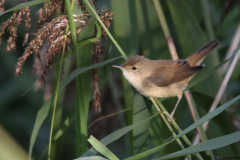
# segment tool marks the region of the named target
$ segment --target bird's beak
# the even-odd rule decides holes
[[[112,67],[118,68],[122,69],[124,67],[121,65],[112,65]]]

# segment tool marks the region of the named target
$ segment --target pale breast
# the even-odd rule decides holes
[[[179,82],[169,85],[171,86],[163,87],[159,87],[155,85],[153,85],[147,89],[145,89],[143,94],[151,97],[162,98],[173,97],[177,96],[182,93],[182,92],[185,88],[187,85],[187,84],[184,79],[184,81]]]
[[[147,82],[143,83],[142,88],[143,88],[141,93],[147,96],[159,98],[163,98],[179,96],[186,87],[190,78],[188,78],[184,80],[176,83],[174,83],[168,86],[164,87],[159,87],[154,84],[149,83]]]
[[[138,76],[131,75],[131,72],[130,72],[123,70],[123,74],[124,76],[132,86],[138,90],[142,88],[142,79]]]
[[[146,96],[151,97],[162,98],[173,97],[177,96],[182,93],[182,92],[185,88],[190,78],[188,78],[180,82],[174,83],[166,87],[159,87],[155,85],[148,82],[146,82],[144,83],[142,79],[140,77],[131,75],[131,72],[125,71],[123,69],[123,74],[124,76],[128,81],[137,91]]]

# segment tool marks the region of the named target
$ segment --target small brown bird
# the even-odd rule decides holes
[[[204,66],[200,65],[203,60],[218,44],[218,40],[215,40],[210,43],[201,49],[194,53],[184,60],[152,60],[148,59],[143,56],[133,56],[126,61],[123,65],[113,65],[113,67],[120,68],[122,71],[124,76],[133,87],[139,92],[143,95],[150,97],[162,98],[178,96],[178,100],[173,110],[168,118],[169,122],[173,116],[176,109],[182,97],[183,91],[186,87],[188,83],[195,74],[203,69]]]

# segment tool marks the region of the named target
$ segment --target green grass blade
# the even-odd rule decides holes
[[[74,160],[109,160],[104,158],[103,157],[97,156],[96,156],[92,156],[88,157],[81,157]]]
[[[23,3],[17,6],[5,11],[1,13],[0,12],[0,16],[1,16],[6,13],[17,10],[23,8],[35,5],[48,1],[50,0],[33,0],[35,1],[26,2],[28,3]]]
[[[62,125],[56,132],[53,138],[54,142],[55,141],[63,135],[68,128],[73,122],[75,119],[75,108],[70,114],[64,121]]]
[[[162,57],[168,54],[169,52],[167,48],[166,40],[163,33],[162,34],[161,26],[158,19],[157,15],[155,11],[155,4],[151,1],[133,1],[135,2],[136,12],[136,17],[138,26],[135,28],[138,28],[139,39],[141,47],[140,46],[138,47],[142,49],[138,52],[143,52],[145,57],[152,59],[169,58],[169,56],[167,57]],[[157,29],[152,29],[156,27]],[[154,36],[154,40],[152,39]]]
[[[156,114],[150,117],[135,124],[130,125],[126,127],[120,129],[110,134],[104,138],[99,142],[103,143],[106,146],[111,143],[115,141],[133,129],[141,124],[142,124],[148,121],[152,118],[158,115],[159,113]],[[86,157],[95,155],[97,152],[93,147],[91,148],[80,157]]]
[[[36,120],[34,126],[33,131],[31,135],[29,150],[29,160],[31,160],[33,148],[35,142],[39,131],[42,124],[46,118],[49,113],[52,103],[54,96],[53,96],[47,100],[40,109],[37,114]]]
[[[121,113],[131,110],[133,108],[129,108],[122,110],[118,112],[105,116],[102,117],[97,119],[93,122],[90,124],[88,128],[89,128],[95,124],[97,122],[103,119],[110,117],[115,116]]]
[[[214,72],[227,62],[234,57],[240,48],[240,46],[238,46],[238,48],[233,52],[232,56],[228,59],[213,67],[202,73],[195,76],[189,83],[185,90],[188,90],[194,86],[210,76]]]
[[[21,97],[25,96],[33,87],[34,89],[35,84],[37,83],[38,79],[36,80],[35,81],[25,92],[21,94]]]
[[[235,102],[240,99],[240,95],[236,97],[219,107],[213,111],[204,116],[200,119],[194,123],[184,130],[174,138],[172,140],[165,144],[154,148],[152,149],[137,155],[128,158],[125,160],[130,160],[139,159],[143,157],[145,157],[156,152],[164,147],[170,143],[174,141],[187,133],[191,131],[200,125],[202,125],[202,124],[216,116],[222,112],[230,106]]]
[[[90,136],[90,138],[88,140],[95,149],[97,150],[106,157],[110,159],[111,160],[119,160],[109,149],[94,137],[92,136]]]
[[[88,105],[86,108],[86,104],[90,101],[88,101],[90,95],[90,91],[83,87],[84,86],[83,82],[89,82],[89,76],[85,77],[88,79],[86,81],[82,81],[82,77],[80,75],[76,77],[76,96],[77,101],[76,106],[76,156],[80,156],[84,151],[88,149],[88,145],[87,140],[88,134],[87,125],[87,121]],[[80,68],[82,67],[82,63],[81,54],[78,49],[77,44],[76,29],[74,21],[72,8],[69,0],[65,0],[69,22],[74,49],[74,50],[76,54],[76,68]],[[88,65],[88,63],[89,59],[87,58],[86,60]],[[84,32],[79,32],[84,34],[86,33]],[[74,4],[74,1],[72,1],[72,4]],[[93,36],[93,32],[89,32],[92,34]],[[86,93],[85,97],[83,97],[85,93]],[[89,75],[88,73],[85,74]]]
[[[114,37],[117,42],[126,53],[129,57],[140,53],[140,40],[143,34],[139,32],[139,27],[142,25],[138,23],[137,17],[136,6],[135,1],[123,0],[118,1],[112,0],[111,1],[111,9],[114,14],[114,20],[111,25],[112,33]],[[126,79],[122,76],[121,75],[121,79],[123,84],[123,93],[119,93],[124,95],[124,106],[126,106],[126,108],[132,108],[133,106],[134,93],[132,87]],[[133,152],[132,148],[133,136],[132,132],[129,132],[127,136],[128,141],[129,143],[128,147],[130,148],[126,154],[132,154]],[[126,124],[129,125],[133,124],[133,112],[130,112],[126,113]],[[118,49],[114,45],[113,48],[113,53],[119,53]],[[144,41],[141,45],[145,45]],[[144,54],[146,53],[144,49]]]
[[[29,151],[29,160],[32,155],[32,153],[33,147],[37,137],[37,135],[42,124],[46,118],[49,113],[54,95],[53,95],[44,103],[40,109],[37,114],[36,120],[34,126],[33,131],[31,135]],[[77,76],[87,71],[97,67],[100,67],[107,64],[120,58],[121,57],[118,57],[111,59],[91,66],[79,69],[76,70],[72,72],[69,77],[67,77],[65,81],[60,85],[59,90],[59,91],[62,89]]]
[[[15,141],[12,135],[12,134],[9,133],[6,128],[2,126],[2,124],[1,122],[0,129],[0,142],[1,140],[0,147],[0,159],[3,160],[26,160],[28,159],[28,155],[24,148]]]
[[[166,148],[163,148],[158,151],[159,152],[154,153],[152,158],[157,158],[161,156],[158,156],[162,153],[163,149],[164,149]],[[170,137],[168,138],[161,142],[163,143],[159,144],[162,145],[170,141],[172,137]]]
[[[240,131],[237,132],[223,136],[206,141],[190,147],[184,150],[173,153],[162,157],[157,159],[158,160],[160,160],[174,158],[182,156],[199,152],[210,150],[212,150],[226,146],[236,142],[240,141]]]
[[[77,100],[76,111],[76,155],[79,156],[83,154],[88,148],[88,144],[87,139],[88,136],[87,121],[89,105],[91,89],[90,87],[91,79],[91,74],[92,73],[88,72],[83,75],[76,76],[76,81]],[[75,24],[73,20],[73,15],[70,3],[68,0],[65,0],[66,3],[69,21],[74,48],[76,55],[76,64],[77,68],[81,68],[91,64],[91,55],[93,48],[93,44],[90,44],[82,48],[81,51],[78,51],[77,43],[76,32]],[[94,31],[95,20],[94,19],[90,19],[88,23],[82,30],[79,35],[79,41],[93,37]]]
[[[110,38],[115,45],[118,49],[119,51],[126,60],[128,58],[124,51],[122,49],[118,44],[117,42],[113,37],[104,24],[101,20],[97,13],[96,12],[94,8],[90,3],[88,0],[83,0],[84,3],[90,13],[94,15],[97,20],[103,28]]]
[[[135,155],[143,152],[148,150],[149,144],[149,123],[150,123],[149,121],[141,125],[141,127],[134,128],[133,131],[133,154]],[[139,122],[143,119],[150,117],[150,114],[146,104],[145,103],[144,99],[141,95],[137,93],[135,96],[133,107],[133,123],[135,123]]]
[[[232,133],[237,131],[236,127],[232,123],[232,121],[228,112],[226,111],[223,112],[212,120],[209,124],[207,131],[208,138],[211,139],[225,135]],[[212,97],[203,93],[198,92],[194,91],[192,94],[196,103],[201,107],[198,108],[201,115],[206,115],[209,109],[209,106],[211,106],[214,100],[214,97]],[[220,157],[224,157],[230,155],[236,155],[239,153],[240,147],[238,144],[233,144],[220,149],[214,150],[215,155],[217,155]]]
[[[199,133],[199,134],[202,140],[203,141],[207,141],[208,139],[207,135],[205,131],[206,130],[204,130],[202,125],[201,125],[197,128]],[[196,120],[200,119],[200,115],[197,109],[196,104],[193,98],[192,94],[189,94],[192,104],[193,108],[193,112],[195,112]],[[210,156],[212,160],[216,159],[214,157],[214,155],[212,151],[211,151],[207,151],[206,154]]]
[[[72,1],[72,3],[74,2],[74,5],[73,3],[72,5],[72,12],[74,15],[78,15],[83,14],[83,12],[81,8],[78,4],[78,2],[74,0],[74,1]],[[75,24],[76,26],[80,24],[78,23]]]
[[[118,56],[120,57],[113,58],[102,62],[91,66],[78,69],[74,70],[65,80],[61,85],[60,88],[63,88],[64,87],[69,83],[75,78],[79,75],[85,72],[94,68],[97,68],[103,66],[116,60],[120,58],[122,58],[122,56]]]
[[[88,134],[88,129],[87,125],[89,106],[90,99],[91,93],[91,71],[89,71],[77,76],[76,84],[77,96],[76,117],[76,149],[77,157],[81,156],[82,154],[88,150],[88,140],[87,142]],[[77,68],[80,68],[85,67],[91,64],[92,55],[93,47],[93,43],[92,43],[82,47],[79,51],[77,58]],[[88,23],[84,26],[79,35],[79,41],[93,37],[94,33],[95,24],[95,20],[93,17],[89,19]]]
[[[48,155],[48,159],[50,160],[52,156],[53,160],[54,158],[54,154],[55,156],[54,152],[51,156],[51,149],[55,150],[56,146],[54,144],[52,148],[53,131],[56,126],[56,124],[54,124],[56,112],[57,102],[58,104],[59,90],[60,80],[61,78],[62,68],[64,60],[65,48],[66,46],[64,45],[62,49],[62,52],[60,64],[59,66],[57,79],[55,95],[54,97],[53,108],[51,124],[49,139]],[[66,34],[64,38],[65,42],[67,39],[67,34],[69,30],[69,25],[67,25],[65,33]],[[58,116],[56,116],[56,119],[57,121],[60,120]]]
[[[167,139],[169,139],[170,141],[169,136],[172,135],[172,134],[162,118],[161,119],[158,115],[157,117],[152,118],[150,124],[149,131],[151,140],[153,144],[153,147],[156,147],[161,145],[165,143],[162,143]],[[166,155],[175,152],[179,150],[179,146],[178,146],[177,142],[172,142],[174,143],[170,144],[163,149],[163,148],[157,152],[155,153],[153,158],[157,158],[160,157],[156,155]],[[154,114],[158,112],[155,106],[152,106],[152,113]],[[155,157],[156,156],[158,157]]]
[[[51,124],[49,139],[48,155],[48,159],[50,160],[51,159],[52,139],[53,132],[54,126],[55,117],[57,104],[58,102],[59,92],[59,88],[61,76],[61,72],[63,64],[64,58],[65,49],[65,45],[64,45],[62,50],[61,61],[59,67],[57,79],[56,90],[54,98],[53,107],[52,117]],[[68,28],[67,26],[66,33],[68,32]],[[66,36],[65,39],[66,41]]]
[[[184,58],[186,58],[192,53],[200,49],[208,43],[207,37],[205,33],[202,29],[191,10],[186,4],[186,0],[169,0],[171,1],[166,1],[169,7],[171,14],[173,18],[174,25],[176,26],[177,33],[179,38],[184,55]],[[221,81],[221,77],[217,73],[214,73],[209,77],[208,81],[203,81],[202,83],[195,87],[196,90],[204,92],[207,92],[212,95],[215,95],[217,91]],[[218,56],[216,53],[211,53],[204,59],[203,64],[206,64],[205,68],[210,68],[218,64],[219,63]],[[182,25],[182,24],[186,24],[187,25]]]
[[[114,14],[114,20],[111,25],[112,33],[117,42],[123,49],[127,54],[129,56],[137,55],[140,51],[140,44],[139,42],[142,36],[138,36],[139,32],[139,27],[142,25],[138,23],[137,17],[136,6],[135,1],[123,0],[119,1],[111,0],[111,9]],[[116,53],[114,52],[118,53],[117,48],[113,47],[113,52]],[[141,45],[146,45],[143,43],[141,43]]]

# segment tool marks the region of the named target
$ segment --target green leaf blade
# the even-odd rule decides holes
[[[101,62],[97,64],[82,68],[74,70],[65,80],[61,85],[60,87],[61,89],[65,87],[68,84],[75,78],[79,75],[85,72],[94,68],[97,68],[103,66],[116,60],[120,58],[122,58],[122,56],[118,56],[120,57],[117,57]]]
[[[109,149],[94,137],[92,136],[91,135],[89,140],[88,138],[88,140],[95,149],[96,149],[102,154],[111,160],[119,160]]]
[[[88,150],[88,141],[87,143],[88,131],[87,123],[88,117],[89,105],[91,93],[91,71],[88,71],[78,76],[77,77],[76,84],[77,96],[76,117],[76,148],[77,156],[81,156],[84,152]],[[77,68],[80,68],[85,67],[91,65],[93,47],[93,43],[89,43],[91,44],[86,45],[79,50],[76,57],[77,57]],[[95,19],[91,17],[86,25],[87,26],[84,26],[79,35],[78,41],[82,41],[89,38],[93,37],[95,25]]]
[[[108,159],[98,156],[91,156],[89,157],[81,157],[74,160],[108,160]]]
[[[186,1],[182,0],[172,0],[170,1],[166,1],[169,7],[171,14],[173,18],[174,25],[177,26],[176,29],[181,45],[183,53],[184,53],[184,58],[187,58],[191,53],[196,51],[200,49],[208,43],[207,37],[205,33],[200,26],[194,15],[190,9],[186,4]],[[210,75],[210,78],[197,86],[195,86],[196,90],[203,92],[207,92],[212,95],[215,95],[217,91],[221,81],[221,76],[217,73],[213,73],[215,74]],[[203,64],[206,64],[205,68],[209,68],[214,66],[218,64],[219,63],[219,59],[217,54],[215,53],[211,53],[204,59]],[[181,25],[184,24],[186,25]]]
[[[149,121],[147,121],[147,122],[141,125],[141,127],[134,128],[133,131],[133,155],[138,154],[148,150],[149,144],[149,125]],[[133,123],[136,123],[142,120],[150,117],[150,114],[147,106],[144,101],[144,99],[141,95],[137,93],[135,96],[133,108]]]
[[[29,148],[29,160],[31,160],[33,148],[39,131],[41,126],[48,115],[50,111],[52,102],[53,100],[53,96],[47,100],[40,109],[37,114],[36,120],[34,126],[31,136]]]
[[[37,114],[37,115],[34,126],[31,136],[29,148],[29,160],[31,159],[33,147],[37,137],[39,131],[44,121],[48,115],[50,111],[53,98],[55,94],[53,94],[41,107]],[[65,87],[68,84],[77,76],[85,72],[94,68],[103,66],[116,60],[120,58],[122,56],[118,57],[104,61],[100,63],[79,69],[76,70],[72,72],[61,85],[59,89],[59,91]]]
[[[158,151],[170,143],[174,141],[187,133],[191,131],[200,125],[202,125],[202,124],[216,116],[222,112],[234,103],[240,99],[240,95],[236,97],[219,107],[213,111],[204,116],[194,123],[188,127],[175,137],[172,140],[165,144],[154,148],[145,152],[139,154],[128,158],[125,160],[131,160],[138,159],[144,157],[145,157]]]
[[[152,118],[158,115],[159,113],[156,114],[144,120],[142,120],[142,121],[135,124],[130,125],[126,127],[120,129],[110,134],[104,138],[99,142],[104,143],[102,144],[107,145],[113,142],[114,141],[115,141],[121,137],[125,134],[132,130],[134,128],[145,122],[150,120]],[[93,148],[91,148],[80,157],[83,157],[92,156],[96,154],[98,152]]]
[[[20,9],[31,6],[39,4],[50,0],[33,0],[35,1],[26,2],[28,3],[23,3],[17,6],[5,11],[1,13],[0,12],[0,16],[1,16],[6,13]]]
[[[162,157],[157,159],[158,160],[160,160],[174,158],[182,156],[199,152],[210,150],[212,150],[226,146],[236,142],[240,141],[240,131],[237,132],[223,136],[206,141],[193,146],[181,151],[176,152]]]

